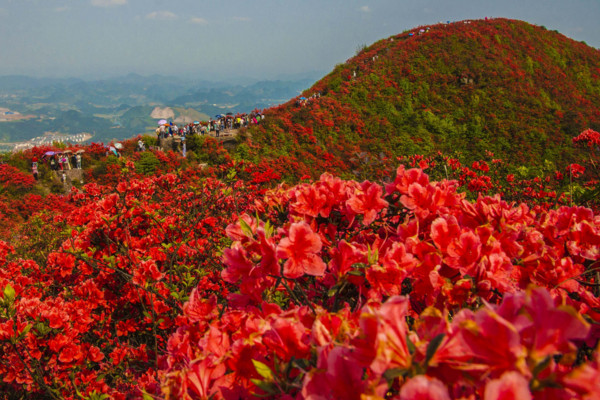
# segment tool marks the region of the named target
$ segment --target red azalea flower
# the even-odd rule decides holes
[[[529,390],[529,381],[519,373],[515,371],[505,372],[499,379],[492,380],[488,383],[485,388],[484,400],[501,400],[505,399],[522,400],[531,400],[532,396]]]
[[[448,390],[444,384],[438,379],[422,375],[419,375],[409,380],[402,386],[399,399],[402,400],[450,400]]]
[[[352,211],[358,214],[363,214],[363,225],[368,225],[374,221],[379,211],[388,206],[388,202],[382,199],[383,190],[380,186],[365,180],[361,185],[361,190],[357,190],[355,195],[350,198],[347,202],[347,204]]]
[[[325,273],[326,266],[322,259],[316,254],[321,250],[322,244],[320,237],[314,233],[308,224],[304,222],[300,222],[291,224],[289,231],[289,236],[282,239],[277,247],[277,257],[288,260],[284,263],[283,272],[284,276],[290,278],[297,278],[305,274],[316,276],[321,276]]]

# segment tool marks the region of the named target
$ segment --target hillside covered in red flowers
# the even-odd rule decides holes
[[[570,148],[571,139],[587,128],[600,129],[600,51],[539,26],[509,19],[494,19],[450,23],[420,27],[376,42],[342,64],[298,98],[268,111],[266,123],[251,129],[240,153],[257,162],[264,159],[277,160],[278,171],[287,176],[317,175],[324,171],[336,171],[343,174],[364,167],[364,157],[356,157],[363,152],[376,156],[392,157],[415,154],[429,154],[438,149],[449,155],[459,155],[469,162],[481,159],[489,151],[510,162],[529,166],[542,164],[546,159],[559,167],[580,159],[580,155]]]
[[[218,153],[204,168],[171,152],[130,153],[126,142],[122,158],[111,160],[87,147],[85,162],[97,157],[107,164],[103,175],[65,195],[50,195],[26,201],[25,224],[10,219],[12,230],[0,247],[0,391],[6,398],[73,399],[255,399],[438,399],[593,399],[600,380],[600,294],[598,289],[600,250],[600,217],[588,208],[570,205],[568,194],[560,193],[556,202],[539,187],[528,191],[498,178],[484,160],[469,168],[448,157],[406,159],[388,183],[347,180],[329,174],[291,186],[278,183],[280,176],[249,163],[234,161],[215,144],[204,149]],[[4,193],[22,195],[33,184],[20,174]],[[434,181],[426,174],[447,167],[457,179]],[[584,144],[594,146],[600,135],[591,129],[578,137]],[[523,202],[507,202],[499,195],[483,195],[486,190],[522,196]],[[148,153],[162,161],[161,168],[148,172]],[[473,180],[491,184],[488,188],[472,184]]]
[[[1,399],[234,400],[259,398],[297,400],[500,400],[597,399],[600,380],[600,132],[577,124],[594,125],[598,114],[581,97],[568,99],[544,86],[562,111],[572,106],[578,123],[560,124],[566,113],[543,114],[547,99],[538,86],[522,83],[532,94],[512,93],[526,102],[519,106],[483,96],[484,75],[438,75],[439,83],[447,79],[445,97],[418,78],[414,69],[393,73],[414,52],[384,63],[386,49],[404,49],[433,40],[473,40],[472,63],[486,59],[474,46],[491,38],[507,61],[498,70],[520,71],[514,59],[520,47],[502,49],[512,28],[519,39],[527,33],[571,44],[572,53],[558,53],[561,58],[590,56],[582,74],[598,65],[593,50],[525,23],[495,20],[422,28],[379,42],[336,70],[299,99],[265,113],[266,117],[231,154],[208,135],[188,135],[187,152],[162,149],[152,136],[122,142],[118,153],[103,145],[37,148],[0,156],[0,393]],[[82,155],[81,181],[61,180],[62,173],[51,169],[45,154],[68,151]],[[465,102],[474,114],[493,109],[504,119],[493,132],[490,125],[458,121]],[[521,159],[502,150],[499,133],[527,125],[521,118],[532,124],[519,134]],[[392,111],[413,113],[414,131],[397,130]],[[597,103],[597,71],[589,77],[589,101]],[[538,63],[549,44],[520,54]],[[415,101],[425,95],[440,108],[423,108]],[[550,156],[554,150],[557,156],[538,165],[522,164]],[[487,141],[485,151],[479,154],[477,138]],[[360,110],[353,97],[363,88]],[[538,120],[530,113],[540,101]],[[534,126],[537,135],[524,139]],[[556,81],[567,88],[573,81]]]

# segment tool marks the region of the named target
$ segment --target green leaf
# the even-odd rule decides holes
[[[436,352],[445,336],[445,334],[444,333],[440,333],[435,337],[431,340],[427,347],[426,354],[425,365],[427,365]]]
[[[406,369],[396,368],[392,369],[389,369],[384,372],[383,376],[388,382],[392,381],[396,378],[404,375],[407,371]]]
[[[270,395],[275,394],[276,394],[276,390],[273,384],[269,382],[263,381],[256,379],[251,379],[251,382],[257,386],[257,387]]]
[[[22,332],[19,334],[19,338],[18,339],[20,340],[25,337],[26,334],[30,331],[33,326],[32,324],[27,324],[29,325],[26,325]]]
[[[548,356],[541,362],[537,364],[534,368],[532,372],[534,377],[536,377],[544,370],[550,365],[551,361],[552,360],[550,356]]]
[[[50,329],[48,326],[41,322],[39,322],[35,324],[35,330],[38,334],[38,336],[44,336],[51,331],[51,327]]]
[[[328,297],[332,297],[337,294],[337,293],[339,289],[343,284],[345,282],[341,281],[337,283],[328,291]]]
[[[273,235],[274,229],[273,225],[269,222],[271,221],[267,221],[264,227],[266,238],[270,238]]]
[[[368,250],[367,257],[369,264],[369,265],[373,265],[378,263],[379,256],[377,248],[373,249],[370,248],[370,246],[368,246]]]
[[[252,360],[252,362],[255,367],[258,374],[262,377],[267,380],[273,380],[273,376],[272,372],[268,366],[261,362],[256,360]]]
[[[89,400],[105,400],[109,398],[110,397],[106,394],[99,393],[94,390],[90,394],[86,399]],[[145,400],[145,398],[143,399]]]
[[[7,284],[4,289],[3,294],[4,292],[4,297],[5,301],[9,304],[13,302],[15,298],[16,294],[15,289],[9,284]]]
[[[406,336],[407,346],[409,351],[411,355],[415,353],[416,349],[415,345],[414,344],[406,334]]]
[[[252,230],[250,226],[244,219],[240,218],[239,219],[240,227],[243,233],[248,237],[252,237],[253,235]]]

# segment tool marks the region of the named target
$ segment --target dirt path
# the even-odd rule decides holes
[[[218,140],[219,140],[223,141],[233,137],[237,136],[239,129],[231,129],[227,131],[221,131],[219,137],[216,137],[214,132],[212,132],[208,135],[210,136]]]

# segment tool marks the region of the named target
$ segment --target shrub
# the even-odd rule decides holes
[[[139,159],[135,163],[135,167],[137,172],[144,175],[151,175],[155,173],[160,164],[160,162],[157,158],[153,153],[149,151],[145,151],[140,155]]]

